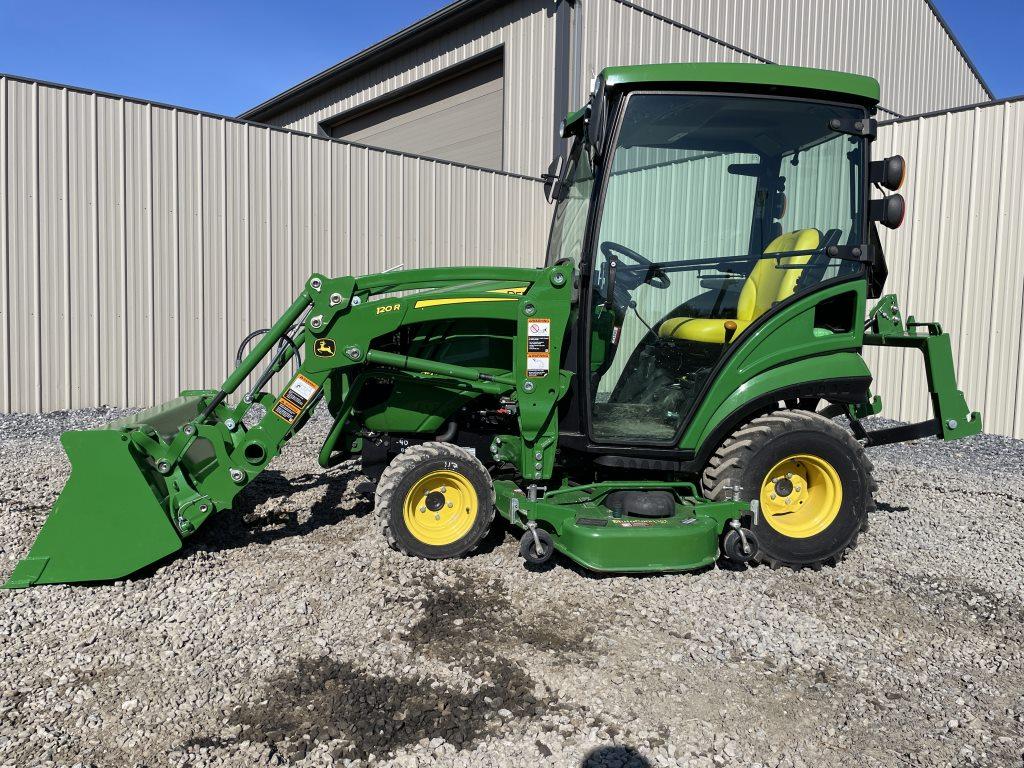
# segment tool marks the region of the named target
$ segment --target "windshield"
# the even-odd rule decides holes
[[[863,139],[831,130],[830,120],[865,117],[864,109],[791,99],[703,94],[638,94],[629,96],[609,163],[598,234],[594,241],[591,356],[592,384],[592,435],[608,440],[667,441],[677,434],[719,360],[730,346],[780,303],[835,278],[861,273],[860,262],[829,257],[827,247],[863,243]],[[814,334],[836,333],[839,328],[823,321]]]
[[[567,258],[576,260],[580,257],[590,204],[590,198],[594,180],[592,166],[587,152],[583,151],[583,140],[577,140],[572,149],[567,167],[560,183],[556,189],[556,206],[550,232],[546,263],[549,266],[559,260]]]

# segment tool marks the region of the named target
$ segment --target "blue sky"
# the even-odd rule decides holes
[[[1024,94],[1024,71],[1019,62],[1019,48],[1024,38],[1024,0],[932,0],[939,10],[997,98],[1002,98]]]
[[[184,0],[172,3],[51,1],[0,0],[0,71],[227,114],[237,114],[446,4],[446,0],[400,0],[366,3],[341,0],[284,3],[259,0],[221,2]],[[998,97],[1024,93],[1024,68],[1014,61],[1024,35],[1024,0],[935,0],[939,8]]]

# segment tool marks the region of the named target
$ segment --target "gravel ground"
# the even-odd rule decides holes
[[[244,495],[234,513],[209,521],[178,556],[132,579],[105,586],[53,586],[0,594],[0,765],[157,765],[626,766],[1021,766],[1024,747],[1024,657],[1022,653],[1024,584],[1016,537],[1024,523],[1024,442],[986,436],[948,445],[928,441],[873,451],[881,503],[859,547],[838,568],[802,573],[762,568],[652,577],[593,577],[560,560],[540,571],[523,568],[514,538],[502,528],[475,557],[442,563],[412,560],[386,549],[355,466],[320,472],[314,459],[325,425],[314,421]],[[119,414],[104,410],[0,418],[0,576],[5,577],[26,551],[70,470],[57,438],[64,429],[100,423]]]

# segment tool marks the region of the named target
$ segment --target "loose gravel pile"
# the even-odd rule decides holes
[[[1024,749],[1024,576],[1019,555],[1024,516],[1024,442],[986,436],[947,445],[931,441],[873,450],[880,506],[859,546],[840,566],[815,573],[760,568],[650,577],[595,577],[560,559],[538,571],[523,567],[515,538],[500,527],[479,553],[460,561],[431,562],[407,558],[386,548],[357,465],[321,472],[315,458],[326,425],[315,420],[242,496],[236,510],[207,522],[179,555],[123,583],[85,587],[53,586],[0,594],[0,765],[187,766],[224,765],[389,766],[771,766],[1020,766]],[[0,418],[0,574],[4,579],[29,546],[70,471],[57,439],[64,429],[99,424],[120,413],[97,410]]]

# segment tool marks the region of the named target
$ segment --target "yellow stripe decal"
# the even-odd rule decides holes
[[[527,286],[522,286],[520,287],[511,288],[503,289],[497,289],[488,291],[488,293],[503,294],[521,295],[525,293],[527,289]]]
[[[427,300],[419,300],[414,305],[415,309],[454,304],[458,304],[488,302],[496,302],[517,301],[517,299],[512,297],[505,298],[489,297],[463,297],[461,298],[431,299]]]

